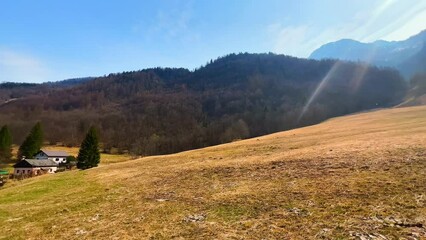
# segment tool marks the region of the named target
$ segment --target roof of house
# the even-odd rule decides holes
[[[39,152],[42,152],[46,154],[47,156],[52,157],[66,157],[70,155],[68,153],[64,151],[50,150],[43,149]]]
[[[14,165],[14,168],[18,168],[35,167],[53,167],[58,166],[58,164],[52,160],[48,159],[42,159],[44,160],[36,159],[25,159],[20,161]]]

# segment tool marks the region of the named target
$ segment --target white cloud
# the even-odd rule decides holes
[[[47,81],[50,75],[51,75],[51,71],[42,63],[42,61],[32,56],[14,51],[4,48],[0,48],[0,82],[40,82]]]

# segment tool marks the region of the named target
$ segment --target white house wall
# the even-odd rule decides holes
[[[14,171],[14,175],[30,174],[31,174],[32,171],[36,171],[37,169],[37,168],[15,168]],[[39,170],[39,167],[38,169]]]
[[[14,175],[32,174],[32,172],[36,172],[42,168],[38,167],[36,168],[15,168],[14,171]],[[57,167],[43,167],[43,169],[49,169],[49,172],[47,173],[55,173],[57,171]]]

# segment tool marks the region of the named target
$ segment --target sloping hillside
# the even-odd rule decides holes
[[[409,237],[415,239],[426,238],[426,106],[384,110],[336,118],[317,125],[213,147],[170,155],[143,158],[122,163],[107,165],[85,171],[74,171],[30,179],[14,183],[0,190],[0,230],[2,238],[31,239],[85,239],[139,239],[143,238],[160,239],[230,239],[289,238],[293,239],[342,238],[369,239],[382,236],[390,238]]]
[[[422,74],[418,74],[411,78],[410,81],[410,89],[407,94],[405,101],[404,101],[400,104],[397,106],[411,106],[422,105],[426,105],[426,73]]]
[[[403,62],[398,66],[398,68],[404,75],[409,76],[416,77],[412,74],[415,73],[421,73],[426,74],[426,44],[424,44],[422,50],[417,53]],[[426,38],[424,42],[426,43]]]

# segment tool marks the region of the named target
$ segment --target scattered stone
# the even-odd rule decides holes
[[[421,206],[425,205],[426,201],[426,199],[425,195],[421,194],[417,195],[415,195],[415,198],[417,205]]]
[[[377,233],[364,233],[350,232],[350,235],[356,238],[356,239],[363,240],[388,240],[388,238],[381,234]]]
[[[139,216],[141,217],[137,217],[133,219],[134,224],[135,223],[143,221],[145,218],[144,216]]]
[[[294,214],[298,216],[309,216],[310,214],[307,210],[303,209],[296,208],[292,208],[288,210],[289,212]]]
[[[11,218],[5,221],[10,222],[18,221],[22,219],[23,219],[23,217],[20,217],[16,218]]]
[[[83,235],[87,233],[87,231],[83,229],[76,228],[76,235]]]
[[[411,233],[409,234],[416,239],[419,239],[420,237],[420,233],[416,232]]]
[[[184,218],[184,221],[187,222],[200,222],[204,221],[206,217],[205,214],[197,214],[195,215],[189,215]]]
[[[330,236],[331,230],[332,229],[325,228],[323,229],[321,229],[315,237],[316,238],[325,239],[323,238],[328,238],[329,234]]]
[[[101,215],[97,213],[98,214],[94,214],[96,215],[94,216],[91,218],[90,218],[89,222],[96,221],[98,221]]]
[[[161,202],[170,201],[168,199],[162,198],[158,198],[160,199],[156,199],[156,201]]]

